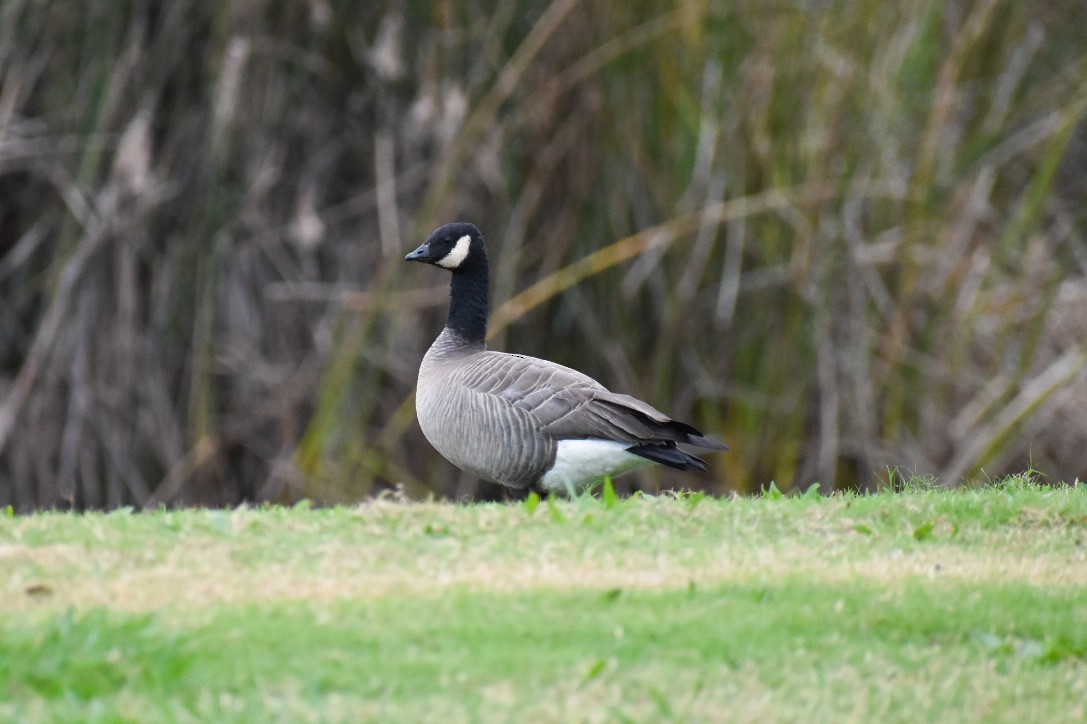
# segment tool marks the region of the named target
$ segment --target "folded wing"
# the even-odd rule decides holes
[[[663,443],[682,443],[715,450],[727,449],[723,443],[705,436],[691,425],[674,420],[650,405],[631,396],[610,391],[588,376],[565,366],[531,357],[492,352],[480,354],[470,369],[463,370],[461,382],[474,391],[501,398],[511,405],[530,414],[538,423],[538,433],[554,439],[596,438],[628,442],[633,446]]]

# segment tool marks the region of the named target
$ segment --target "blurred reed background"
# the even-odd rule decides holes
[[[894,468],[938,476],[943,483],[1034,467],[1054,480],[1087,476],[1087,10],[1082,0],[820,0],[445,1],[0,0],[0,505],[89,507],[297,500],[353,501],[397,485],[408,495],[493,496],[436,456],[418,432],[411,396],[417,363],[443,321],[447,277],[400,261],[435,225],[458,218],[476,222],[489,241],[494,269],[494,346],[568,363],[727,439],[733,451],[712,457],[705,477],[635,477],[628,487],[691,486],[719,493],[824,483],[823,490],[878,486]]]

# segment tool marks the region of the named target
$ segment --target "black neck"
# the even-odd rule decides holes
[[[489,297],[489,288],[488,271],[486,257],[467,260],[463,266],[452,273],[450,305],[446,327],[460,335],[468,342],[483,345],[486,340]]]

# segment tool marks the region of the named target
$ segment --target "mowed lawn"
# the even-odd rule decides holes
[[[461,505],[380,500],[347,509],[271,508],[73,515],[49,514],[0,518],[0,721],[903,721],[1087,721],[1087,485],[1040,488],[1025,477],[976,490],[716,500],[694,495],[511,504]]]

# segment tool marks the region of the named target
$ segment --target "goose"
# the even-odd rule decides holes
[[[729,449],[721,442],[631,396],[610,391],[594,379],[568,367],[535,357],[487,350],[486,341],[489,289],[487,252],[480,230],[472,223],[458,222],[441,226],[419,247],[405,256],[405,260],[435,265],[451,272],[450,299],[447,322],[422,359],[418,375],[416,405],[418,421],[426,439],[445,458],[460,469],[510,489],[563,494],[581,493],[604,479],[657,463],[683,471],[706,470],[705,461],[677,447],[677,442],[718,452]]]

